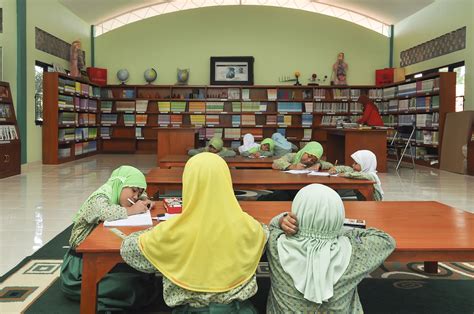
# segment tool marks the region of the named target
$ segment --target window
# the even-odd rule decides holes
[[[34,98],[35,104],[35,125],[42,125],[43,121],[43,73],[48,71],[48,68],[51,68],[52,66],[36,60],[35,69],[35,100]]]
[[[465,68],[464,61],[456,63],[444,66],[423,71],[424,72],[414,73],[406,76],[406,79],[409,79],[421,77],[424,75],[441,72],[456,72],[456,95],[455,112],[464,111],[464,102],[465,80]]]

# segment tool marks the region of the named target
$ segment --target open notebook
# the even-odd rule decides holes
[[[140,214],[132,215],[124,219],[122,219],[111,221],[105,221],[104,224],[105,227],[110,227],[131,226],[151,226],[153,225],[151,216],[150,211]]]

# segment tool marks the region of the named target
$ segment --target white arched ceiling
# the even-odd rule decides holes
[[[152,5],[134,10],[128,12],[95,25],[95,37],[99,36],[110,31],[128,24],[155,16],[179,11],[193,9],[216,6],[254,5],[265,6],[270,6],[295,9],[326,15],[345,20],[359,25],[389,37],[390,35],[390,26],[386,24],[364,15],[345,9],[309,0],[176,0]]]

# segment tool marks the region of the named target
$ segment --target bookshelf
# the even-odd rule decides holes
[[[325,141],[324,127],[335,127],[337,118],[345,118],[355,121],[360,117],[363,108],[356,101],[360,94],[375,94],[375,86],[355,86],[339,88],[328,86],[318,87],[306,86],[199,86],[148,85],[109,85],[101,89],[101,120],[100,135],[102,152],[129,152],[156,153],[156,128],[171,128],[194,127],[200,129],[199,137],[202,143],[217,134],[222,136],[227,146],[238,146],[244,134],[252,133],[258,141],[278,131],[291,141],[299,144],[313,140]]]
[[[21,173],[21,149],[19,131],[14,109],[10,87],[9,83],[5,82],[0,82],[0,178],[3,178],[19,174]]]
[[[441,156],[441,146],[444,127],[444,123],[447,113],[455,111],[455,91],[456,77],[455,73],[449,72],[447,73],[438,73],[415,79],[408,80],[394,84],[387,85],[383,87],[377,96],[377,104],[381,115],[385,125],[395,128],[405,125],[415,127],[415,135],[412,140],[412,144],[417,163],[423,165],[437,167],[439,166],[439,156]],[[394,130],[389,130],[387,140],[389,141],[393,138]]]
[[[80,79],[76,79],[60,73],[45,73],[43,81],[44,106],[43,111],[43,138],[42,142],[43,150],[43,164],[58,164],[89,156],[97,153],[97,136],[99,124],[98,113],[98,108],[100,108],[100,87]]]

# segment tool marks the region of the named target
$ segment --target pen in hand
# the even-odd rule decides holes
[[[135,205],[135,202],[133,201],[129,198],[126,199],[133,205]]]
[[[335,160],[334,167],[337,166],[338,160]]]

